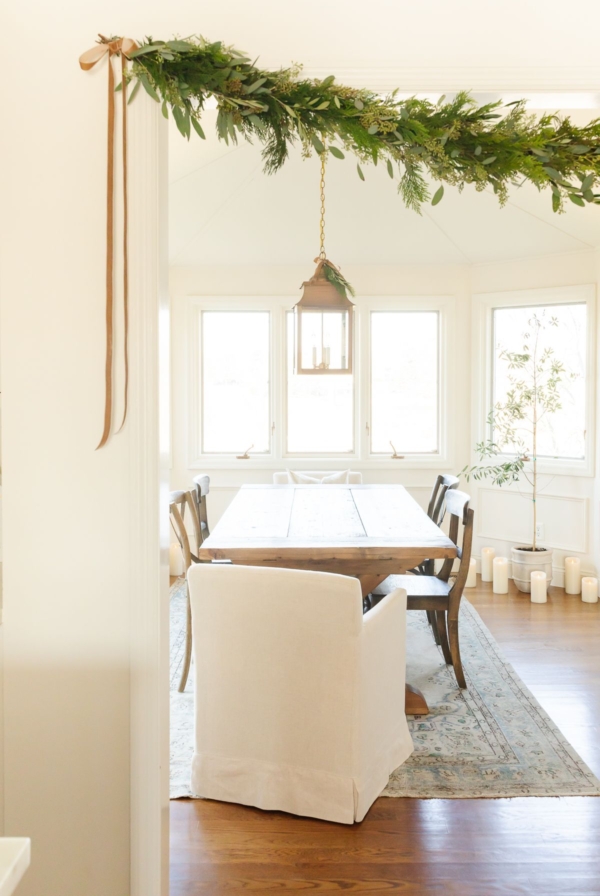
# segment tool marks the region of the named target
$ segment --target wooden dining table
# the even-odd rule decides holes
[[[408,571],[426,559],[451,558],[457,555],[456,546],[427,515],[402,485],[302,485],[243,485],[198,553],[200,561],[226,560],[236,564],[324,571],[358,577],[364,597],[372,592],[387,576]],[[406,684],[406,714],[425,714],[429,711],[424,696],[416,687]]]

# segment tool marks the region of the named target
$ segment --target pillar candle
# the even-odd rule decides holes
[[[499,594],[504,594],[508,593],[508,559],[504,557],[495,557],[493,561],[493,592]]]
[[[582,601],[590,603],[594,603],[598,602],[598,579],[594,577],[583,577],[581,582],[582,588]]]
[[[476,587],[477,583],[476,572],[476,560],[471,558],[469,566],[469,570],[466,582],[465,587],[472,588]]]
[[[495,556],[495,549],[490,547],[484,547],[482,550],[482,556],[481,560],[482,566],[482,573],[481,577],[483,582],[491,582],[493,579],[493,560]]]
[[[567,594],[577,594],[581,593],[581,562],[579,558],[571,557],[567,557],[565,560],[565,590]]]
[[[538,603],[545,603],[547,600],[547,578],[545,572],[537,571],[533,571],[531,574],[531,602]]]

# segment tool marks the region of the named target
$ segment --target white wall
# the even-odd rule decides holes
[[[244,295],[251,296],[281,296],[299,294],[298,286],[310,273],[310,265],[306,268],[282,266],[277,267],[245,266],[188,268],[172,267],[170,271],[170,289],[172,313],[172,435],[173,453],[171,483],[173,488],[182,488],[201,470],[190,468],[187,452],[186,355],[186,297],[193,295],[218,296]],[[469,399],[470,368],[469,364],[470,314],[469,271],[461,266],[364,267],[347,265],[344,271],[360,296],[430,296],[450,295],[456,298],[456,343],[454,369],[458,419],[468,421],[470,412]],[[251,462],[241,461],[239,470],[223,469],[210,470],[211,490],[208,506],[211,526],[216,522],[235,494],[238,487],[245,482],[272,482],[272,473],[283,466],[280,462],[271,467],[253,468]],[[353,462],[352,469],[362,469],[364,482],[402,481],[420,503],[426,504],[437,470],[413,468],[399,470],[378,470]],[[459,426],[447,468],[438,472],[453,472],[463,466],[469,449],[469,433]]]
[[[139,183],[140,171],[149,171],[146,151],[154,153],[154,168],[143,195],[149,205],[141,222],[133,200],[132,293],[132,408],[127,427],[101,451],[96,451],[103,415],[106,131],[106,63],[90,74],[80,71],[77,56],[92,45],[98,31],[141,34],[153,24],[147,14],[133,17],[115,0],[62,3],[59,10],[32,0],[11,7],[11,43],[4,54],[3,106],[8,123],[2,155],[1,359],[3,392],[4,714],[4,799],[1,813],[5,834],[32,837],[32,863],[18,896],[156,896],[157,888],[130,883],[130,854],[140,850],[135,838],[130,851],[131,784],[130,755],[132,709],[145,680],[156,686],[154,657],[135,652],[132,628],[151,643],[159,626],[147,632],[132,615],[136,581],[130,576],[142,537],[154,546],[145,599],[153,601],[159,574],[159,530],[131,538],[131,533],[158,518],[158,473],[147,496],[156,495],[156,508],[142,521],[141,471],[158,461],[158,440],[153,440],[157,410],[157,312],[155,274],[158,246],[139,273],[144,229],[157,219],[157,128],[140,133],[139,124],[161,120],[157,108],[145,118],[138,103],[131,107],[132,181]],[[161,806],[154,800],[146,812],[160,824]],[[155,878],[160,844],[146,862]],[[22,52],[25,45],[36,64],[24,64]],[[140,433],[150,435],[137,455]],[[155,793],[154,780],[148,775],[147,790]],[[151,410],[144,419],[144,398],[148,398]],[[142,745],[150,757],[155,743]]]

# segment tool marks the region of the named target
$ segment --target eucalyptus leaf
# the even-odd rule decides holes
[[[583,154],[588,152],[590,150],[587,146],[580,144],[576,145],[573,145],[569,147],[570,152],[577,154]]]
[[[370,126],[367,131],[369,135],[373,135],[377,133],[379,129],[377,125],[376,126],[375,124]]]
[[[311,141],[316,151],[320,154],[325,153],[325,147],[319,137],[315,135],[311,135]]]
[[[334,98],[334,102],[338,109],[341,109],[341,105],[339,97],[336,95],[334,95],[333,100]]]
[[[497,156],[488,156],[483,160],[482,164],[485,165],[489,165],[493,163],[493,162],[497,160]]]
[[[259,79],[249,86],[244,88],[244,93],[248,94],[252,93],[260,87],[267,81],[267,77],[259,78]]]
[[[344,159],[345,157],[344,153],[337,147],[335,146],[329,146],[329,152],[336,158],[340,159]]]
[[[206,139],[205,134],[201,126],[199,121],[192,115],[191,120],[192,126],[201,139]]]
[[[362,111],[364,108],[364,104],[361,99],[358,98],[358,97],[354,99],[354,104],[357,110]]]
[[[394,172],[392,163],[390,159],[388,159],[386,163],[387,170],[389,175],[392,180],[394,177]]]
[[[185,122],[185,117],[182,111],[179,106],[174,105],[172,108],[172,113],[178,129],[182,135],[187,137],[187,132]]]
[[[582,197],[574,193],[568,193],[569,197],[572,202],[577,205],[583,207],[585,206],[585,203]]]
[[[581,189],[583,193],[584,192],[592,187],[594,183],[595,179],[595,175],[590,172],[582,181]]]
[[[475,147],[474,154],[477,156],[481,155],[482,151],[482,147],[483,146],[479,145]]]
[[[357,171],[359,176],[362,181],[365,181],[365,178],[362,170],[359,164],[357,162]]]
[[[132,103],[139,90],[140,86],[140,81],[138,78],[128,98],[128,105]]]
[[[444,187],[442,184],[437,190],[434,195],[432,199],[431,204],[433,206],[437,205],[441,200],[444,194]]]
[[[141,72],[138,74],[138,78],[142,84],[149,96],[157,102],[160,102],[159,97],[155,90],[150,83],[146,74]]]
[[[334,83],[335,79],[335,75],[331,75],[327,77],[322,81],[321,80],[320,87],[322,88],[326,88],[330,86]]]
[[[168,114],[168,108],[166,100],[163,100],[161,107],[162,114],[165,119],[168,119],[169,115]]]
[[[552,197],[552,206],[553,212],[558,212],[560,208],[560,194],[558,193],[553,192]]]

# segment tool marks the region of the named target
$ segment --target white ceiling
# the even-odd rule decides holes
[[[469,186],[461,193],[447,186],[443,200],[436,207],[424,206],[422,216],[405,208],[384,167],[364,166],[366,182],[357,177],[355,161],[348,155],[344,161],[329,158],[327,174],[327,196],[326,245],[329,256],[340,265],[357,264],[372,265],[478,263],[586,250],[600,245],[600,206],[570,207],[561,216],[552,212],[549,191],[541,193],[529,185],[511,189],[509,203],[502,209],[492,192],[478,193]],[[187,143],[172,126],[170,134],[170,260],[172,265],[301,264],[312,259],[318,250],[319,162],[316,157],[304,161],[296,151],[277,175],[264,175],[259,146],[244,144],[234,148],[218,141],[214,131],[215,112],[208,111],[205,124],[206,142],[194,137]],[[577,110],[577,119],[587,120],[599,114],[597,110]]]

